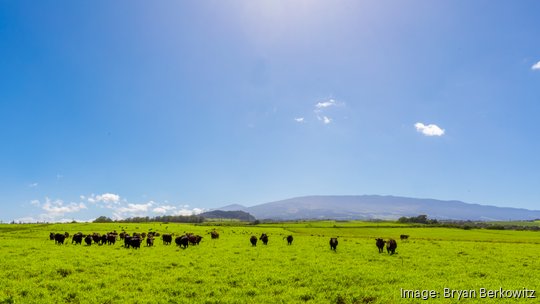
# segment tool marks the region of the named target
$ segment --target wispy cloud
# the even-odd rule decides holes
[[[426,125],[420,122],[418,122],[414,125],[416,129],[416,130],[426,136],[441,136],[445,134],[445,130],[434,124],[432,124]]]
[[[327,108],[329,107],[338,105],[338,103],[333,99],[328,99],[330,100],[318,102],[315,106],[316,109],[322,109]]]
[[[32,183],[28,185],[28,187],[33,188],[37,187],[38,185],[38,183],[36,182],[34,183]]]
[[[301,123],[305,122],[305,121],[304,117],[298,117],[293,119],[295,120],[295,121],[299,123]]]
[[[540,70],[540,61],[537,62],[533,65],[531,67],[532,70]]]
[[[332,123],[333,119],[326,113],[332,108],[341,107],[345,106],[345,103],[343,102],[338,101],[334,99],[327,99],[329,100],[320,101],[315,104],[315,108],[313,111],[318,121],[320,121],[324,124],[327,125],[331,123]]]

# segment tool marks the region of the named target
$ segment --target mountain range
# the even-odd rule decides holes
[[[395,220],[403,216],[409,217],[424,214],[432,219],[445,220],[467,220],[488,221],[525,220],[540,219],[540,210],[534,210],[506,207],[500,207],[467,203],[459,201],[450,201],[392,196],[368,195],[350,195],[346,196],[304,196],[266,203],[248,207],[236,204],[229,205],[216,209],[226,211],[234,211],[238,210],[247,212],[259,219],[290,220],[303,219],[328,219],[343,220],[360,219],[364,220],[379,219]]]

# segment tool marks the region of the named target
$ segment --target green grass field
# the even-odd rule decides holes
[[[511,290],[540,290],[540,232],[475,229],[469,230],[443,228],[415,227],[392,222],[313,222],[263,224],[254,226],[231,222],[223,226],[155,223],[141,224],[110,223],[106,224],[50,224],[0,225],[0,303],[316,303],[422,303],[422,299],[403,299],[401,290],[434,290],[439,296],[428,301],[439,303],[538,303],[538,299],[494,299],[475,298],[458,300],[457,294],[450,298],[444,298],[444,289],[463,290],[498,289]],[[65,245],[56,245],[48,239],[50,232],[65,232],[102,233],[123,229],[129,232],[147,232],[151,229],[158,232],[182,234],[188,231],[205,237],[200,245],[182,249],[174,245],[165,246],[157,238],[154,247],[146,247],[144,242],[139,250],[123,248],[123,241],[112,245],[71,245],[71,237]],[[379,254],[375,245],[375,237],[392,238],[397,240],[398,246],[396,255]],[[252,247],[249,242],[250,235],[260,236],[264,232],[270,236],[269,244]],[[330,251],[328,239],[339,235],[339,244],[336,252]],[[220,238],[213,241],[208,233],[215,228],[220,232]],[[290,234],[294,236],[293,246],[288,246],[283,237]],[[409,241],[399,241],[399,234],[410,234]]]

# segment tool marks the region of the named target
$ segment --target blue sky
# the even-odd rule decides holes
[[[251,205],[303,195],[378,194],[456,200],[482,204],[537,209],[540,196],[540,151],[538,118],[540,114],[540,3],[536,1],[247,1],[161,1],[151,4],[141,1],[0,1],[0,220],[42,221],[87,220],[102,215],[118,218],[142,215],[183,214],[233,203]]]

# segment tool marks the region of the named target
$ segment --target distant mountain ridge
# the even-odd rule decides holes
[[[348,195],[344,196],[306,196],[293,198],[247,207],[235,204],[216,209],[230,211],[239,210],[247,212],[259,219],[293,220],[298,219],[335,219],[339,220],[356,219],[387,219],[394,220],[404,216],[416,216],[420,214],[426,214],[430,218],[442,220],[481,220],[486,221],[525,220],[540,219],[540,210],[534,210],[506,207],[500,207],[467,203],[459,201],[448,201],[432,199],[424,199],[392,196],[370,195]]]

